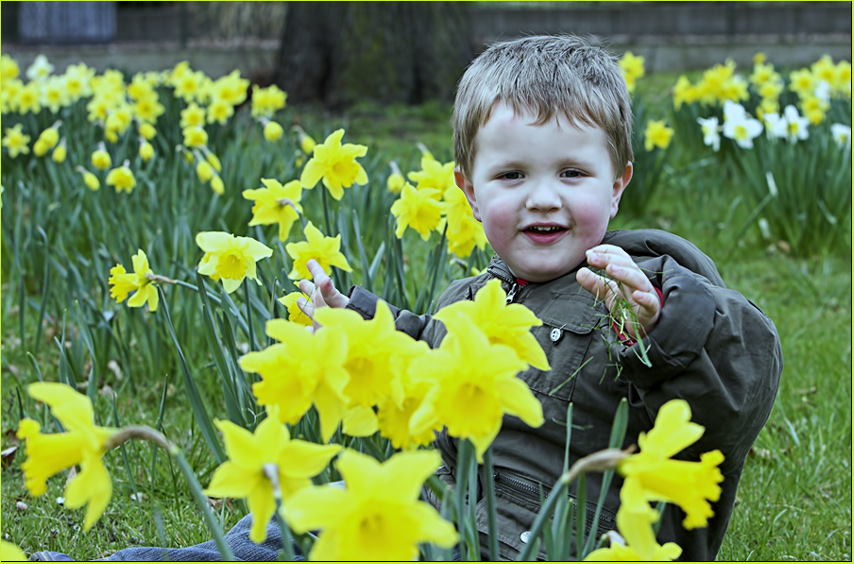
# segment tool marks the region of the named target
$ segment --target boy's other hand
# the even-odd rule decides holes
[[[349,304],[349,298],[338,291],[330,278],[316,260],[310,259],[307,263],[307,267],[314,281],[304,279],[299,281],[298,286],[303,293],[309,296],[310,302],[304,298],[298,298],[297,305],[306,315],[314,321],[314,314],[316,308],[324,307],[343,308]],[[321,326],[315,322],[312,329],[316,329]]]
[[[582,267],[577,273],[576,278],[580,285],[586,290],[604,301],[607,308],[613,314],[617,315],[616,306],[619,297],[626,300],[637,317],[637,326],[625,313],[622,319],[616,319],[617,324],[622,324],[624,333],[638,341],[653,329],[658,321],[662,304],[657,291],[647,277],[622,248],[612,245],[602,244],[587,251],[587,263],[592,267],[604,270],[608,277],[600,276],[587,267]]]

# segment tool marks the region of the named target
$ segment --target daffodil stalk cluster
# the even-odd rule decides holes
[[[828,252],[851,236],[844,225],[850,224],[851,66],[849,61],[834,61],[826,54],[808,67],[782,73],[761,53],[756,53],[751,73],[742,76],[732,60],[704,71],[698,82],[681,75],[673,89],[674,120],[678,137],[702,149],[717,163],[736,173],[747,189],[749,216],[740,231],[755,227],[769,245],[797,255]]]

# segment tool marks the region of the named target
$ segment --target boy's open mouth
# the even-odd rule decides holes
[[[521,231],[533,242],[537,244],[550,244],[560,239],[568,230],[567,228],[557,225],[530,225]]]
[[[537,225],[533,226],[530,226],[524,229],[525,232],[540,234],[545,234],[554,233],[559,231],[563,231],[567,230],[563,227],[555,225]]]

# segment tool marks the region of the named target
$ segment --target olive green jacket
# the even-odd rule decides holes
[[[720,468],[724,476],[721,498],[712,506],[715,514],[706,528],[685,531],[681,525],[684,515],[678,507],[667,504],[658,535],[660,544],[673,540],[683,548],[682,560],[714,560],[733,511],[738,483],[748,451],[771,412],[782,369],[782,355],[778,336],[771,320],[741,294],[726,288],[713,262],[694,245],[677,236],[658,230],[609,231],[602,242],[623,247],[663,294],[663,305],[658,323],[643,340],[651,367],[641,362],[637,345],[624,345],[614,331],[605,306],[576,282],[576,270],[550,282],[519,285],[504,262],[495,256],[483,275],[454,281],[438,300],[437,309],[459,300],[470,299],[490,280],[498,277],[514,303],[525,304],[544,324],[531,330],[546,353],[551,370],[547,372],[532,368],[519,374],[543,405],[544,426],[533,430],[515,416],[505,416],[500,432],[493,443],[500,549],[502,558],[516,558],[539,508],[539,491],[548,492],[563,470],[568,402],[573,404],[569,465],[579,458],[607,447],[613,418],[620,400],[628,398],[629,422],[623,448],[637,443],[639,433],[650,430],[659,409],[668,399],[683,398],[691,405],[693,420],[706,428],[703,438],[676,457],[696,461],[702,453],[719,448],[726,457]],[[446,332],[443,325],[431,318],[392,308],[398,329],[437,348]],[[608,488],[596,535],[614,528],[622,480],[616,475]],[[445,462],[439,473],[446,482],[454,484],[456,441],[442,431],[434,442]],[[372,318],[377,297],[355,286],[348,307]],[[588,508],[590,516],[601,488],[601,473],[586,476]],[[476,506],[480,533],[488,531],[483,500]],[[575,483],[569,493],[575,497]]]

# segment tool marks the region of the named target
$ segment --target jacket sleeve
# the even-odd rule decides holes
[[[409,311],[400,309],[395,306],[388,304],[395,321],[395,326],[398,331],[402,331],[415,339],[426,341],[432,348],[434,344],[430,338],[434,332],[433,327],[434,323],[431,315],[417,315]],[[372,319],[375,314],[377,301],[381,299],[371,292],[355,284],[350,290],[349,295],[350,300],[346,308],[356,311],[365,319]]]
[[[650,418],[654,418],[662,404],[673,398],[684,398],[692,408],[693,420],[706,428],[704,436],[683,454],[694,459],[708,450],[720,449],[726,458],[721,468],[740,468],[751,446],[768,417],[774,402],[782,369],[782,353],[779,338],[773,323],[762,311],[739,293],[716,284],[680,265],[670,257],[665,255],[637,263],[651,278],[654,285],[662,290],[664,301],[658,323],[643,340],[651,367],[644,365],[638,354],[638,343],[619,352],[623,373],[633,385]]]

